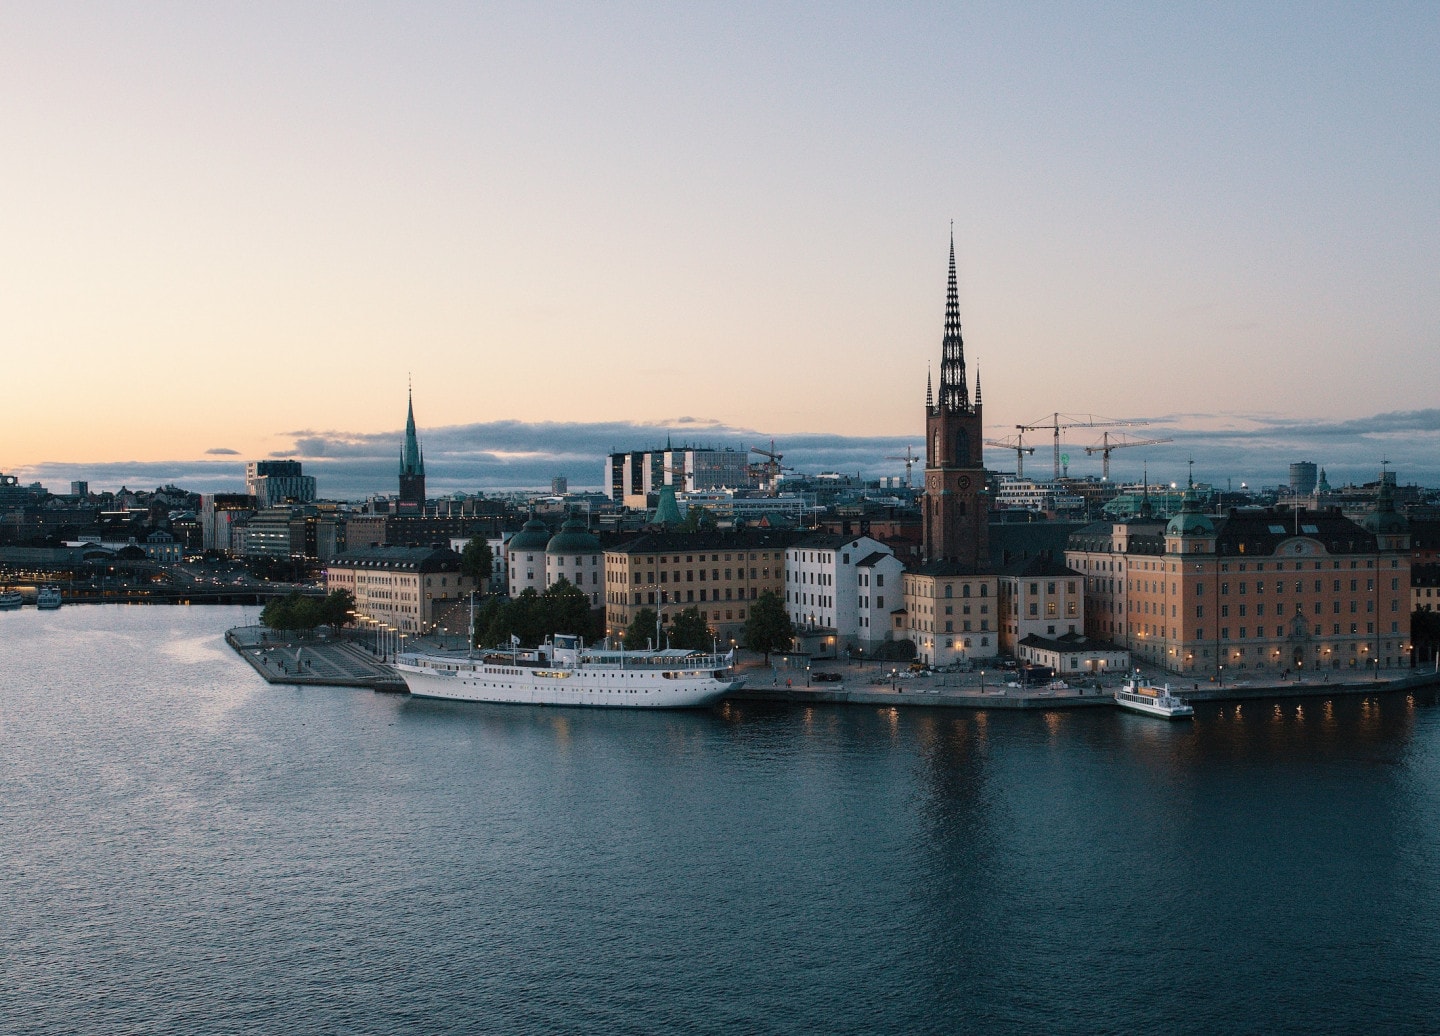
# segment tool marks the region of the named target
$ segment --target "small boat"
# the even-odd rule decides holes
[[[0,610],[11,610],[20,608],[23,603],[23,598],[21,594],[18,590],[10,589],[0,591]]]
[[[1168,684],[1158,687],[1136,676],[1131,679],[1113,695],[1117,705],[1135,711],[1164,718],[1182,718],[1193,717],[1193,707],[1180,698],[1171,694]]]
[[[42,610],[61,608],[62,603],[62,594],[59,586],[49,585],[40,587],[37,593],[36,607]]]

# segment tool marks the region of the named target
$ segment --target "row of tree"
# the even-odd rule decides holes
[[[284,597],[273,598],[263,607],[259,621],[268,628],[284,631],[311,631],[322,625],[338,629],[352,622],[355,602],[352,594],[345,590],[334,590],[322,599],[293,592]]]
[[[523,647],[534,647],[555,633],[575,634],[594,642],[605,635],[603,612],[591,609],[586,594],[562,577],[541,595],[529,587],[516,598],[490,597],[476,613],[474,636],[475,646],[509,649],[514,636]],[[716,646],[715,634],[696,607],[689,607],[671,615],[668,623],[662,622],[655,608],[639,608],[623,636],[625,647],[631,650],[667,647],[706,651]],[[767,590],[751,605],[744,628],[741,647],[764,654],[791,650],[794,634],[792,623],[779,596]]]

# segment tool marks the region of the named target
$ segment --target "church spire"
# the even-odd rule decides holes
[[[927,365],[927,382],[925,404],[927,411],[933,408],[933,397],[931,372]]]
[[[408,405],[404,447],[402,453],[400,475],[424,475],[423,455],[419,446],[413,410],[413,386],[407,384]]]
[[[950,246],[944,334],[942,349],[941,380],[939,405],[942,410],[969,411],[970,404],[966,375],[959,310],[956,265],[952,224]]]

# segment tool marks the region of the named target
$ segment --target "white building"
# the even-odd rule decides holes
[[[1022,510],[1053,515],[1062,513],[1085,512],[1085,498],[1072,492],[1060,482],[1031,480],[1008,475],[999,475],[991,510]]]
[[[891,637],[891,613],[902,607],[901,582],[904,566],[887,545],[870,537],[823,534],[802,539],[785,551],[785,606],[797,633],[797,639],[828,644],[830,636],[837,651],[857,646],[868,652]]]
[[[551,538],[551,532],[544,522],[532,517],[505,545],[504,563],[507,575],[509,596],[513,598],[519,597],[528,587],[538,593],[543,593],[548,586],[546,567],[546,550]]]
[[[548,540],[545,550],[545,577],[547,589],[563,577],[587,595],[592,608],[602,608],[604,553],[598,538],[590,532],[582,519],[573,517],[562,525],[561,530]]]

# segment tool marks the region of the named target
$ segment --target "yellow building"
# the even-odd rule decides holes
[[[894,615],[896,639],[907,638],[915,643],[918,660],[934,666],[945,665],[965,659],[988,659],[999,653],[999,576],[971,573],[966,565],[935,563],[915,572],[905,572],[902,581],[905,610]]]
[[[434,625],[438,612],[469,596],[475,583],[460,571],[461,556],[450,548],[412,547],[371,547],[342,553],[328,563],[326,570],[326,591],[347,590],[354,596],[356,614],[411,635],[428,633]]]
[[[647,534],[605,551],[604,567],[606,628],[609,635],[621,636],[642,608],[653,608],[665,622],[680,611],[693,606],[721,640],[739,639],[751,603],[768,589],[784,599],[785,548],[797,539],[798,533],[749,529],[732,531],[670,532]]]

